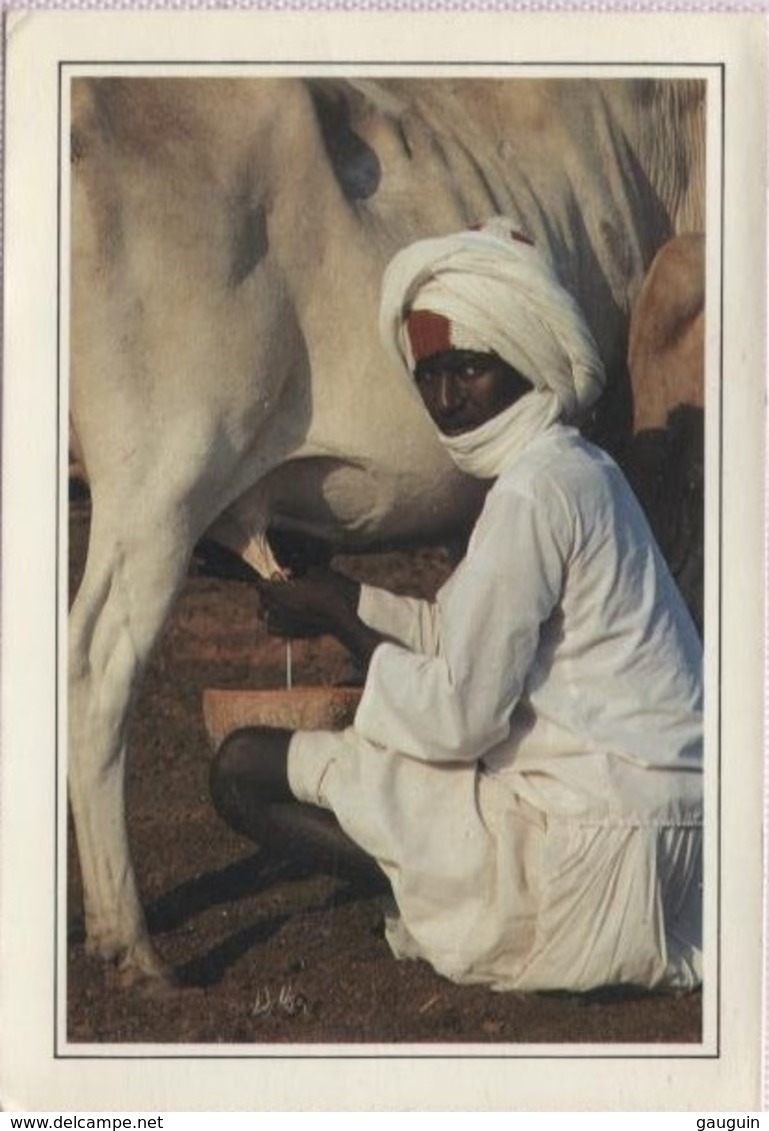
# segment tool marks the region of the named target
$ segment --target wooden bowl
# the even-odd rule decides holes
[[[310,686],[290,689],[226,689],[208,688],[203,691],[202,701],[204,721],[211,745],[216,749],[232,731],[248,726],[258,726],[297,730],[341,730],[352,723],[362,692],[362,688]]]

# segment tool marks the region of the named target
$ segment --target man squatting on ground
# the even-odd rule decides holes
[[[612,459],[583,439],[573,424],[598,396],[606,378],[581,312],[535,247],[498,217],[479,230],[419,242],[396,255],[384,278],[380,326],[456,465],[472,476],[493,481],[463,560],[432,603],[361,586],[328,569],[264,588],[267,606],[339,637],[368,672],[353,726],[340,734],[245,729],[225,740],[212,769],[212,795],[221,816],[269,850],[364,867],[375,862],[390,882],[399,914],[386,925],[389,944],[398,957],[421,957],[452,981],[485,983],[496,989],[581,991],[616,983],[689,989],[700,983],[702,959],[702,701],[700,640],[633,494]]]

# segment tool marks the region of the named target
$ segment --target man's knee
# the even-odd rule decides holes
[[[313,805],[300,804],[289,788],[287,767],[289,745],[293,732],[263,728],[248,728],[231,733],[219,747],[210,768],[210,791],[214,807],[227,824],[271,854],[298,861],[305,867],[366,881],[378,890],[387,885],[378,867],[342,830],[332,814]]]
[[[289,787],[287,770],[288,750],[292,732],[267,728],[246,728],[231,733],[220,746],[211,764],[209,779],[210,792],[214,806],[224,819],[230,821],[250,802],[286,801],[293,797]]]

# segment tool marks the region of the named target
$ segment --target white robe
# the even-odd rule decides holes
[[[387,928],[395,954],[424,958],[454,981],[487,983],[496,988],[581,990],[618,983],[689,988],[701,980],[702,725],[701,646],[695,629],[631,491],[610,458],[584,441],[575,430],[556,423],[537,436],[492,486],[464,559],[432,604],[363,587],[359,609],[361,618],[393,640],[376,648],[353,727],[339,735],[298,733],[290,744],[289,779],[297,797],[332,809],[347,832],[376,859],[391,880],[399,915]]]

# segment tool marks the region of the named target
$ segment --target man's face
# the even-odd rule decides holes
[[[418,363],[415,372],[415,383],[427,410],[439,430],[447,436],[454,436],[476,429],[511,405],[532,388],[531,384],[512,368],[495,355],[458,350],[449,350],[424,359]]]

